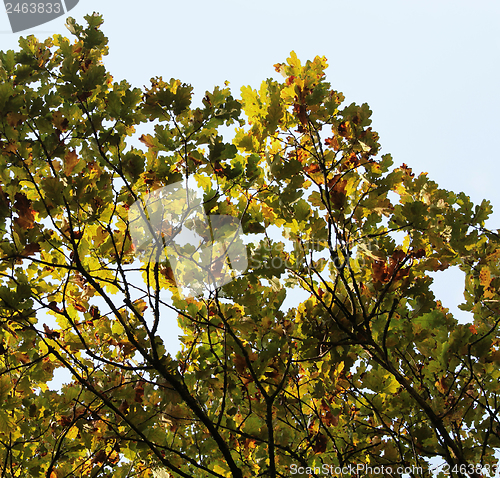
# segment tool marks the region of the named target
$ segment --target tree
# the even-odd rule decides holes
[[[437,476],[493,476],[499,442],[499,237],[483,227],[492,207],[487,201],[475,207],[466,195],[442,190],[424,174],[415,176],[409,166],[393,167],[391,155],[379,156],[378,135],[371,128],[369,106],[343,105],[343,94],[331,89],[325,78],[326,59],[318,57],[302,66],[293,51],[286,63],[274,65],[285,81],[266,80],[258,91],[246,86],[237,101],[226,86],[206,93],[200,106],[192,105],[192,87],[177,80],[154,79],[145,91],[114,81],[103,64],[107,41],[101,30],[101,16],[86,16],[87,27],[67,20],[74,42],[58,35],[41,43],[32,36],[20,40],[20,51],[0,52],[0,176],[1,254],[0,315],[0,462],[1,476],[92,477],[171,476],[178,477],[323,476],[403,476],[403,468],[414,467],[409,476],[430,477],[432,458],[446,463]],[[244,247],[249,267],[220,286],[200,295],[185,295],[176,285],[196,273],[187,267],[176,269],[174,255],[165,256],[161,248],[178,230],[165,220],[160,231],[147,231],[153,215],[144,203],[162,189],[189,179],[203,188],[203,217],[231,216],[241,222],[243,238],[255,239]],[[431,293],[429,272],[459,266],[466,274],[463,310],[470,311],[473,324],[461,325]],[[175,358],[166,351],[158,330],[168,310],[178,313],[183,349]],[[140,136],[144,151],[128,144],[137,125],[152,121],[155,133]],[[71,371],[72,381],[56,391],[46,385],[59,367]],[[285,310],[283,300],[300,289],[309,295],[298,307]],[[141,254],[133,236],[138,231],[158,238]],[[218,129],[236,124],[234,140],[226,142]],[[130,212],[134,207],[144,222],[134,227]],[[190,225],[199,231],[196,217]]]

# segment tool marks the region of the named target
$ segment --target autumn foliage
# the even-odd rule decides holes
[[[84,27],[68,19],[71,41],[58,34],[42,43],[32,36],[21,40],[19,51],[0,52],[0,468],[2,477],[283,477],[301,466],[306,476],[319,476],[318,467],[383,466],[399,476],[398,467],[422,467],[413,476],[432,477],[432,463],[444,463],[437,476],[494,476],[495,452],[500,446],[499,236],[483,227],[492,209],[487,201],[475,207],[466,195],[442,190],[424,174],[416,175],[408,166],[394,167],[390,154],[381,155],[378,135],[371,127],[369,106],[343,105],[344,95],[332,89],[325,76],[326,59],[319,57],[302,64],[294,54],[274,68],[285,79],[264,81],[258,90],[245,86],[237,100],[227,86],[208,91],[196,107],[191,87],[178,80],[155,79],[143,90],[113,79],[102,62],[108,46],[98,15],[91,15]],[[168,259],[140,260],[131,238],[128,210],[148,193],[190,177],[203,189],[205,213],[235,216],[241,221],[250,260],[248,270],[221,288],[193,298],[180,295]],[[460,324],[431,293],[429,273],[457,266],[466,274],[463,309],[470,312],[470,324]],[[160,338],[174,313],[182,330],[182,351],[173,357]],[[58,389],[48,385],[59,368],[70,372],[72,380]],[[226,143],[218,129],[235,127],[235,138]],[[136,136],[135,127],[146,123],[151,133]]]

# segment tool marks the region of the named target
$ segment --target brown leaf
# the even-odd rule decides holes
[[[403,171],[411,177],[413,178],[414,177],[414,173],[412,173],[412,169],[408,167],[404,162],[401,166],[401,169],[403,169]]]
[[[345,161],[345,165],[347,169],[352,169],[357,167],[360,163],[361,162],[356,153],[354,153],[354,152],[350,154]]]
[[[53,113],[52,120],[53,125],[61,132],[66,131],[69,121],[65,118],[63,118],[61,111],[57,111]]]
[[[29,358],[28,354],[24,353],[20,353],[16,354],[16,357],[21,363],[26,364],[31,362],[30,358]]]
[[[18,149],[17,144],[9,141],[10,142],[2,144],[2,147],[3,151],[10,153],[16,153]]]
[[[325,400],[326,399],[322,399],[321,401],[320,408],[324,413],[323,415],[322,413],[322,421],[324,425],[329,426],[337,426],[339,420],[338,416],[334,416],[331,411],[329,406]]]
[[[220,162],[216,161],[213,168],[216,175],[220,177],[224,176],[224,170]]]
[[[55,339],[60,338],[60,333],[51,329],[44,323],[43,326],[45,333],[46,337],[50,339]]]
[[[410,267],[406,267],[399,270],[398,271],[395,275],[394,278],[396,281],[408,276],[410,271]]]
[[[125,341],[121,341],[123,342],[118,342],[119,347],[120,346],[122,354],[125,356],[127,356],[131,354],[131,352],[135,350],[135,346]]]
[[[31,201],[27,198],[25,194],[18,192],[15,196],[15,200],[14,207],[18,212],[19,217],[14,219],[14,222],[20,227],[24,229],[29,229],[33,228],[34,224],[35,216],[35,211],[31,209]]]
[[[73,305],[73,307],[77,310],[81,312],[85,312],[87,311],[87,307],[80,303],[74,302]]]
[[[23,252],[23,256],[30,256],[36,253],[41,252],[40,245],[37,243],[29,243],[25,248]]]
[[[146,309],[147,311],[148,307],[148,306],[144,300],[140,299],[140,300],[135,301],[133,305],[140,314],[143,314]]]
[[[285,71],[285,65],[281,63],[278,63],[273,65],[276,71],[282,75],[282,76],[286,76]]]
[[[103,463],[107,461],[108,455],[105,450],[99,450],[95,455],[93,459],[92,460],[93,463]]]
[[[161,273],[168,281],[175,284],[175,279],[172,268],[170,267],[164,267],[163,269],[162,267]]]
[[[443,375],[439,380],[435,382],[435,385],[439,392],[443,394],[447,392],[448,386],[446,382],[446,377]]]
[[[72,151],[68,151],[64,157],[64,173],[66,176],[70,176],[72,172],[75,167],[80,161],[75,151],[74,150]]]
[[[308,174],[314,174],[322,171],[319,165],[317,164],[312,164],[308,166],[306,166],[304,167],[304,171]]]
[[[96,320],[100,318],[100,314],[99,310],[96,306],[92,305],[89,311],[89,312],[92,318],[92,320]]]
[[[294,107],[295,110],[298,118],[301,123],[304,127],[307,123],[307,110],[305,106],[300,104],[295,104]]]
[[[79,95],[77,95],[78,100],[82,102],[87,99],[91,96],[92,96],[92,92],[90,91],[86,91],[88,92],[84,92]]]
[[[256,445],[256,439],[246,438],[243,443],[244,448],[248,450],[249,449],[255,449]]]
[[[399,249],[396,249],[393,253],[389,259],[390,265],[389,273],[392,274],[396,267],[403,261],[406,256],[406,254],[403,250]]]
[[[61,426],[65,427],[69,426],[72,422],[72,417],[69,415],[61,415],[59,419],[58,418],[58,422]]]
[[[142,134],[139,140],[149,148],[153,148],[154,147],[153,138],[150,134],[146,135]]]
[[[412,257],[414,257],[416,259],[422,258],[426,256],[426,254],[425,249],[420,249],[412,253]]]
[[[141,403],[143,402],[144,392],[144,386],[145,382],[142,380],[140,380],[136,385],[134,389],[135,389],[135,402]]]
[[[247,372],[247,364],[245,358],[243,356],[235,354],[233,361],[234,361],[235,367],[238,373],[244,376]]]
[[[315,439],[314,444],[312,448],[315,453],[320,454],[325,452],[326,451],[328,442],[327,437],[320,433],[319,432]]]
[[[61,309],[58,308],[57,303],[56,301],[51,301],[48,305],[49,308],[55,312],[61,313]]]
[[[338,133],[342,136],[346,138],[350,137],[349,132],[349,122],[343,121],[345,122],[341,122],[338,127]]]
[[[377,260],[373,262],[372,268],[373,272],[373,276],[376,281],[382,282],[386,282],[389,280],[389,276],[386,262]]]
[[[346,192],[347,180],[341,179],[341,175],[337,174],[332,179],[328,181],[328,186],[330,189],[330,198],[334,207],[337,209],[343,209],[345,204],[346,196]]]
[[[129,406],[127,401],[125,400],[123,400],[120,405],[119,407],[119,411],[123,414],[125,415],[127,414],[129,410]]]

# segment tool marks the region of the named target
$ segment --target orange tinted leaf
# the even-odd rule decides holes
[[[325,145],[326,145],[337,151],[340,149],[339,144],[336,137],[334,135],[333,137],[325,139]]]
[[[381,261],[374,261],[372,267],[374,279],[381,282],[387,282],[389,274],[388,275],[387,265],[385,262]]]
[[[148,307],[145,301],[141,299],[134,302],[134,305],[137,310],[141,313],[143,313]]]
[[[304,167],[304,171],[309,174],[314,174],[320,172],[321,170],[320,166],[317,164],[311,164],[313,165],[306,166]]]
[[[344,137],[349,137],[349,122],[343,122],[339,124],[338,129],[339,134]]]
[[[80,160],[77,155],[75,151],[74,150],[72,151],[68,151],[66,155],[64,157],[64,173],[66,176],[70,176],[73,171],[73,170]]]
[[[153,138],[150,134],[146,135],[142,134],[139,140],[149,148],[150,148],[154,147]]]
[[[73,307],[77,310],[81,312],[85,312],[87,311],[87,307],[86,307],[82,304],[75,302],[73,305]]]
[[[403,169],[403,171],[411,177],[414,177],[414,173],[413,173],[411,168],[409,168],[404,162],[401,166],[401,169]]]

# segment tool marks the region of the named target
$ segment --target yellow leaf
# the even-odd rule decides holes
[[[384,381],[384,386],[382,390],[383,394],[392,394],[396,393],[399,388],[399,384],[394,376],[391,375],[387,375]]]
[[[76,426],[72,426],[70,430],[66,435],[66,438],[73,440],[77,437],[79,431],[77,427]]]
[[[402,248],[405,253],[406,254],[407,254],[409,249],[410,243],[410,236],[408,235],[406,235],[403,241],[403,245]]]
[[[142,314],[148,307],[148,306],[144,300],[141,299],[134,302],[134,305],[137,311]]]
[[[39,351],[41,355],[46,355],[48,352],[48,348],[45,342],[40,342],[39,347]]]
[[[195,174],[196,181],[199,187],[203,188],[205,191],[210,190],[211,186],[211,181],[209,177],[200,175],[201,174]]]
[[[223,468],[218,465],[215,465],[213,471],[223,476],[228,477],[232,475],[227,471],[227,470]]]
[[[291,51],[290,56],[291,57],[287,59],[288,64],[293,67],[301,67],[301,63],[296,54],[295,51]]]
[[[491,276],[490,271],[487,267],[483,267],[480,272],[479,276],[480,284],[485,287],[488,287],[491,281]]]

